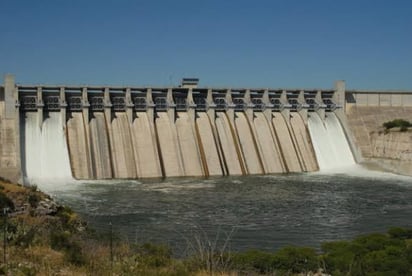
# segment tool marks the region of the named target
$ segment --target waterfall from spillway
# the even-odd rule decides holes
[[[65,134],[60,113],[49,113],[47,118],[42,122],[41,129],[39,126],[37,113],[26,113],[22,128],[23,141],[22,146],[22,152],[24,177],[27,182],[31,184],[39,184],[40,182],[62,180],[72,180],[72,176]]]
[[[320,171],[335,170],[341,168],[348,167],[356,164],[355,162],[350,148],[345,135],[338,119],[334,113],[327,113],[325,120],[323,122],[317,113],[310,113],[308,123],[309,129],[319,166]]]

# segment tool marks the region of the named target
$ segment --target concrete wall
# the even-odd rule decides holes
[[[354,141],[360,150],[366,164],[371,163],[377,164],[385,169],[402,174],[412,175],[412,130],[405,132],[400,132],[396,130],[388,132],[385,132],[381,124],[396,119],[404,119],[412,122],[412,106],[399,107],[387,106],[374,106],[352,105],[347,111],[347,119],[351,130],[354,135]]]
[[[18,109],[15,108],[15,103],[16,91],[14,81],[14,77],[10,75],[6,75],[4,86],[0,88],[0,176],[11,181],[16,182],[21,180],[20,158],[19,133],[19,114]]]
[[[362,157],[361,161],[368,165],[373,164],[396,173],[412,175],[412,158],[408,151],[412,148],[412,131],[402,133],[398,131],[384,132],[381,124],[396,119],[404,119],[412,122],[412,91],[402,91],[398,90],[380,91],[372,90],[368,91],[362,90],[350,90],[346,91],[345,104],[345,111],[346,115],[344,119],[348,125],[349,133],[352,135],[355,147],[359,152]]]
[[[374,107],[412,107],[412,91],[398,91],[394,90],[390,91],[368,91],[354,90],[346,91],[346,111],[350,110],[351,108],[356,106],[359,107],[369,106]]]

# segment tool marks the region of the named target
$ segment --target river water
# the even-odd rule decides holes
[[[231,250],[243,250],[253,248],[268,250],[275,250],[286,245],[311,246],[318,248],[321,242],[352,238],[357,235],[377,231],[384,231],[393,226],[412,227],[412,178],[398,176],[391,174],[368,171],[355,167],[348,173],[332,173],[328,174],[314,173],[262,176],[226,177],[203,179],[178,178],[165,180],[80,182],[63,185],[46,186],[44,190],[52,194],[58,201],[71,207],[87,220],[90,226],[103,233],[110,232],[109,223],[112,222],[114,232],[131,242],[153,242],[167,244],[179,254],[199,240],[220,246],[227,241]]]

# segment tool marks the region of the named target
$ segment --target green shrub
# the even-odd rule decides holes
[[[12,212],[15,208],[15,207],[13,202],[7,195],[2,192],[0,192],[0,211],[2,214],[3,216],[3,208],[9,208]]]
[[[32,208],[36,208],[38,205],[41,199],[39,195],[35,193],[30,193],[28,197],[28,201],[29,203]]]
[[[254,271],[260,273],[269,273],[273,272],[275,267],[276,261],[275,255],[271,253],[266,252],[257,250],[250,250],[240,253],[235,253],[232,258],[232,268],[236,270],[245,271]]]
[[[56,216],[60,218],[62,223],[67,227],[68,225],[69,227],[72,220],[73,217],[75,217],[75,214],[71,208],[63,206],[59,206],[57,210]]]
[[[29,228],[31,229],[22,229],[15,233],[15,237],[13,243],[21,247],[26,248],[33,244],[34,243],[37,232],[38,231],[34,228]]]
[[[30,185],[29,187],[31,192],[37,192],[38,190],[38,189],[37,185]]]
[[[332,242],[323,243],[321,247],[323,253],[322,260],[324,264],[326,271],[333,274],[341,274],[346,273],[350,270],[350,266],[354,259],[355,255],[353,251],[353,247],[352,247],[350,242],[344,241],[338,241]]]
[[[138,257],[139,262],[148,267],[161,267],[166,266],[170,264],[172,260],[172,252],[171,248],[165,245],[158,245],[150,243],[146,243],[141,245],[137,245],[134,250],[137,254],[137,259]]]
[[[326,243],[322,244],[323,255],[321,256],[327,273],[335,275],[410,275],[412,271],[412,247],[407,244],[412,235],[412,229],[393,228],[389,230],[387,235],[377,233],[359,236],[349,243],[343,241]]]
[[[376,273],[383,273],[386,275],[407,275],[410,265],[405,257],[403,253],[405,251],[399,247],[389,246],[383,250],[373,251],[370,252],[364,256],[363,261],[364,270],[369,274]]]
[[[397,227],[393,227],[395,228],[390,228],[388,231],[389,236],[395,239],[399,239],[403,240],[408,239],[412,239],[412,229],[408,229]]]
[[[10,180],[0,176],[0,181],[1,181],[8,184],[12,184],[12,182]]]
[[[71,244],[70,242],[70,238],[71,234],[67,231],[58,231],[56,232],[52,232],[50,236],[50,240],[51,248],[55,250],[60,250],[69,248]]]
[[[313,248],[303,247],[295,247],[289,246],[281,249],[275,254],[276,262],[277,262],[276,267],[282,270],[290,271],[293,273],[307,273],[311,271],[316,271],[319,267],[319,260],[317,254]]]
[[[411,123],[403,119],[397,119],[383,123],[383,127],[388,130],[389,129],[396,127],[400,127],[401,131],[406,131],[408,127],[411,127],[412,125]]]
[[[65,256],[66,260],[75,265],[83,265],[86,263],[86,259],[82,251],[82,249],[80,245],[76,242],[71,242],[69,247],[65,249]]]
[[[82,249],[78,242],[75,241],[69,231],[59,231],[57,232],[52,232],[50,236],[50,240],[51,248],[55,250],[62,250],[65,252],[65,256],[66,260],[73,264],[77,265],[81,265],[86,262],[84,254],[82,253]]]
[[[401,243],[401,241],[395,239],[391,239],[390,235],[386,235],[381,233],[371,233],[373,234],[363,235],[358,237],[353,240],[352,244],[359,245],[359,246],[364,252],[365,253],[371,251],[377,250],[381,250],[388,246],[392,245],[399,246]]]
[[[36,268],[32,266],[30,266],[20,265],[17,269],[17,271],[15,271],[17,275],[32,276],[34,276],[38,274],[38,272]],[[13,273],[14,275],[14,270]]]

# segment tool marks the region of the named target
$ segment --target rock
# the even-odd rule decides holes
[[[37,207],[34,211],[35,215],[52,215],[56,214],[58,209],[59,205],[52,200],[46,198],[46,199],[40,201]]]

